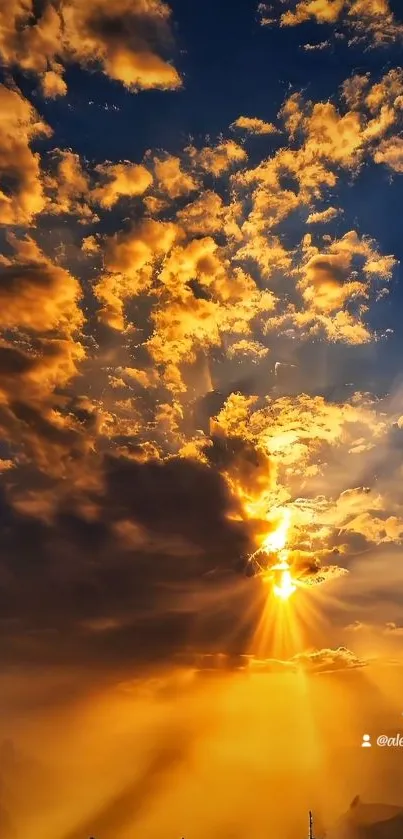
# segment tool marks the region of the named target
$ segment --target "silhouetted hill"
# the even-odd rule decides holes
[[[364,804],[358,796],[353,801],[348,812],[344,814],[327,834],[327,839],[403,839],[403,807],[379,804]]]

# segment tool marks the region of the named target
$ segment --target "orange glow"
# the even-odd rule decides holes
[[[288,552],[285,548],[291,519],[291,511],[285,507],[276,509],[275,514],[279,521],[277,527],[265,535],[259,547],[250,557],[250,561],[255,564],[257,571],[262,575],[265,580],[273,580],[273,572],[282,572],[281,576],[277,573],[274,588],[278,596],[286,600],[295,589],[292,583],[289,563],[288,562]],[[280,560],[274,566],[270,565],[270,561],[269,557],[274,554]],[[273,519],[267,518],[268,527]]]
[[[288,564],[287,562],[283,562],[272,569],[275,573],[279,574],[277,583],[276,581],[273,586],[273,591],[276,596],[282,600],[286,600],[295,592],[297,587],[294,582],[291,575]]]
[[[269,552],[275,552],[283,550],[286,544],[287,536],[290,525],[291,514],[289,508],[281,508],[281,520],[276,530],[268,534],[265,538],[260,549]]]

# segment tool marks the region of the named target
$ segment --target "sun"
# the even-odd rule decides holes
[[[273,573],[274,580],[273,587],[273,592],[277,598],[285,601],[289,599],[296,590],[297,586],[293,580],[288,563],[284,561],[271,569]]]
[[[289,551],[285,549],[290,522],[290,509],[282,507],[276,511],[279,518],[277,526],[266,535],[259,548],[248,559],[253,562],[264,581],[269,583],[273,593],[278,600],[286,601],[293,595],[297,588],[297,584],[292,575],[288,557]],[[277,559],[276,565],[270,565],[270,557]]]

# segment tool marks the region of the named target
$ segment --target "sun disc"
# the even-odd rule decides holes
[[[293,581],[289,570],[282,570],[279,582],[273,585],[273,592],[279,599],[286,600],[295,592],[296,586]]]

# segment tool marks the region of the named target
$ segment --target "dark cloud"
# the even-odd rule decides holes
[[[108,495],[111,501],[108,507],[109,515],[115,518],[119,515],[131,515],[133,519],[156,533],[181,535],[192,543],[216,554],[222,550],[239,550],[241,544],[238,528],[226,519],[226,514],[237,511],[237,503],[230,495],[224,481],[219,473],[196,461],[189,461],[183,458],[173,458],[164,462],[154,461],[138,463],[120,458],[108,458],[106,462],[106,480]]]
[[[0,599],[3,628],[0,652],[5,657],[57,658],[143,660],[161,658],[185,648],[188,643],[215,644],[228,632],[233,620],[234,597],[243,596],[237,585],[246,586],[236,573],[236,564],[249,548],[248,532],[242,522],[230,520],[227,515],[237,512],[237,504],[220,474],[205,464],[180,458],[143,462],[107,455],[104,462],[102,491],[87,494],[97,513],[86,519],[76,508],[73,491],[59,499],[50,521],[39,520],[37,508],[28,516],[27,501],[18,503],[17,472],[9,478],[8,500],[3,496],[1,506],[3,525],[0,532]],[[220,587],[224,593],[226,585],[230,593],[226,607],[208,606]],[[29,415],[25,406],[19,406],[20,413],[34,427],[38,417]],[[46,495],[53,487],[49,484],[35,493]],[[25,486],[30,474],[24,473]]]
[[[252,492],[262,485],[266,485],[271,476],[271,470],[269,458],[262,448],[240,437],[230,437],[213,435],[211,439],[212,445],[207,447],[206,454],[209,461],[221,472],[229,473],[233,479],[239,482],[240,486],[247,492]]]

